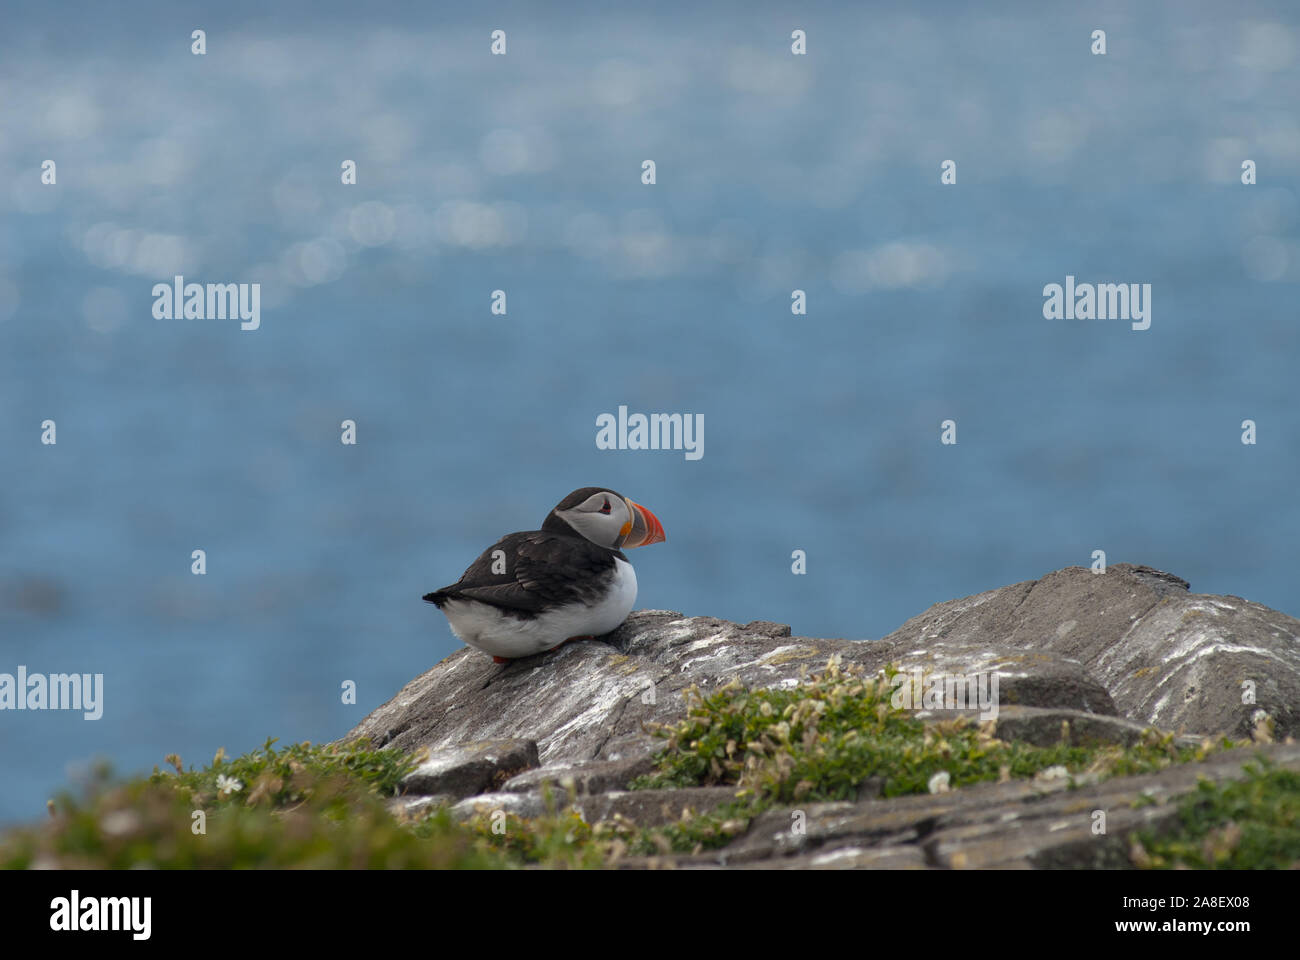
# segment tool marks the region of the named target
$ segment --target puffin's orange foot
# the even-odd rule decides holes
[[[554,647],[550,648],[547,652],[552,652],[557,650],[565,644],[577,640],[594,639],[594,635],[582,635],[569,638]]]
[[[493,655],[492,658],[493,662],[497,664],[507,664],[513,661],[511,659]]]

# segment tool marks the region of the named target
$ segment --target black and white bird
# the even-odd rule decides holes
[[[422,597],[444,612],[455,635],[467,645],[490,655],[499,663],[551,650],[569,640],[604,635],[621,625],[633,608],[637,594],[636,572],[620,550],[666,541],[662,525],[650,510],[611,490],[589,486],[570,493],[548,515],[539,530],[508,534],[482,553],[457,582]]]

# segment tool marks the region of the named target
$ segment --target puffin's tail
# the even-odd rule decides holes
[[[450,599],[450,596],[445,589],[425,594],[422,599],[427,602],[432,603],[440,608],[446,600]]]

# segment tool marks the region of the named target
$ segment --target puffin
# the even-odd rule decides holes
[[[631,611],[637,597],[637,577],[623,550],[666,541],[663,526],[651,511],[607,487],[583,487],[567,495],[548,513],[539,530],[509,533],[483,552],[455,583],[422,596],[443,611],[457,639],[503,663],[555,649],[569,641],[600,636],[620,627]]]

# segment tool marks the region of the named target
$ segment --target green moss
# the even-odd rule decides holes
[[[598,868],[606,865],[609,851],[606,843],[599,842],[611,835],[610,831],[586,823],[572,807],[573,795],[569,795],[569,804],[560,809],[548,784],[543,784],[543,795],[548,814],[542,817],[528,819],[502,812],[487,812],[475,814],[462,828],[468,831],[482,847],[492,850],[515,864],[544,866],[552,868]],[[417,834],[428,828],[430,820],[425,820],[416,826]],[[430,818],[449,817],[444,810]]]
[[[391,817],[385,803],[414,761],[393,751],[372,751],[363,743],[337,747],[296,744],[277,751],[269,740],[263,748],[230,760],[221,751],[206,768],[185,770],[178,757],[168,757],[175,771],[155,771],[151,776],[120,781],[104,766],[95,768],[78,797],[67,791],[50,803],[51,818],[42,824],[14,829],[0,837],[0,867],[121,868],[484,868],[516,866],[520,861],[438,812],[413,827]]]
[[[879,776],[884,797],[927,792],[930,778],[947,771],[952,788],[988,780],[1027,777],[1062,764],[1072,771],[1118,775],[1147,772],[1205,755],[1202,748],[1176,747],[1172,737],[1150,733],[1136,747],[1063,745],[1045,748],[996,740],[992,724],[980,725],[964,717],[929,725],[889,703],[893,688],[888,677],[864,678],[856,667],[843,672],[834,663],[826,672],[795,688],[747,691],[735,683],[705,697],[695,690],[686,719],[659,732],[669,743],[658,759],[658,772],[638,780],[638,787],[732,784],[775,801],[829,801],[854,799],[861,781]]]
[[[1139,833],[1131,856],[1137,866],[1158,869],[1184,868],[1203,869],[1300,869],[1300,772],[1278,769],[1263,761],[1245,766],[1247,779],[1216,784],[1203,780],[1194,794],[1180,802],[1177,828],[1161,835],[1147,830]]]
[[[276,809],[299,804],[312,797],[320,784],[334,778],[348,780],[353,790],[384,796],[395,796],[400,780],[415,768],[415,759],[393,751],[371,750],[365,741],[342,746],[299,743],[275,750],[276,739],[268,739],[263,747],[233,759],[226,758],[224,749],[219,750],[210,765],[200,770],[185,770],[179,757],[171,755],[165,758],[175,771],[160,771],[156,766],[149,782],[156,785],[168,785],[184,793],[196,807],[219,807],[225,805],[265,806]]]
[[[866,678],[859,666],[842,670],[834,658],[824,672],[791,689],[747,690],[735,683],[706,696],[693,689],[686,719],[656,731],[668,741],[655,773],[634,781],[634,788],[679,787],[728,784],[737,786],[738,800],[706,816],[661,831],[675,850],[723,844],[757,814],[775,805],[856,799],[863,781],[874,780],[885,797],[929,792],[931,779],[946,772],[951,789],[979,782],[1030,778],[1051,768],[1106,777],[1150,772],[1173,764],[1202,759],[1213,750],[1232,745],[1228,741],[1196,747],[1176,746],[1173,736],[1149,730],[1135,747],[1058,745],[1046,748],[995,739],[993,723],[979,724],[964,717],[927,725],[906,710],[891,706],[892,674]],[[637,845],[642,850],[657,843],[654,837],[641,836]]]

